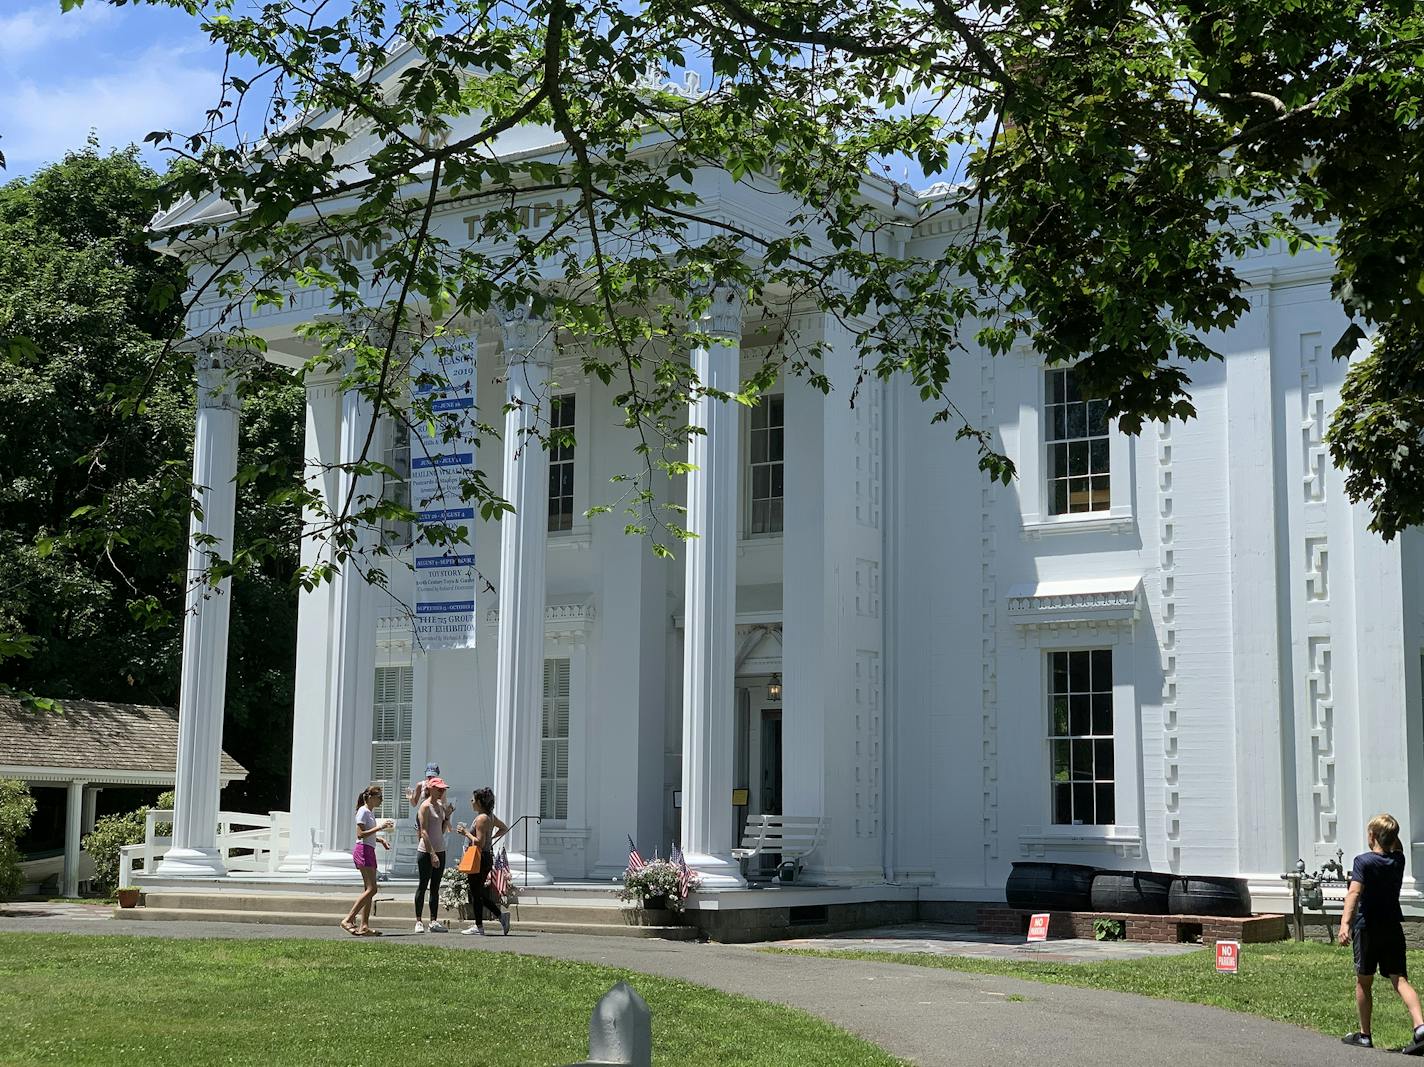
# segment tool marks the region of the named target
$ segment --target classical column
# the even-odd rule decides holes
[[[353,523],[347,555],[332,578],[327,654],[327,712],[317,826],[319,838],[311,858],[311,874],[319,880],[360,882],[351,860],[357,795],[370,781],[374,684],[375,622],[373,589],[364,572],[376,563],[373,554],[377,533],[368,522]],[[370,434],[374,406],[359,388],[351,387],[343,392],[337,453],[342,468],[337,498],[330,502],[336,513],[356,514],[378,498],[381,490],[379,475],[350,473],[350,465],[359,463]]]
[[[548,514],[548,453],[539,433],[549,427],[548,377],[552,367],[554,347],[552,325],[519,307],[504,317],[504,348],[507,371],[507,408],[504,431],[503,491],[514,512],[501,518],[494,788],[498,807],[507,822],[540,812],[540,794],[545,595],[545,560]],[[509,835],[509,862],[513,879],[522,884],[547,884],[552,881],[539,851],[538,824],[531,820]]]
[[[208,579],[213,560],[231,560],[235,513],[240,373],[257,357],[247,348],[229,347],[221,336],[204,341],[196,355],[198,387],[192,482],[199,501],[191,517],[179,705],[179,727],[172,845],[156,871],[163,877],[211,877],[226,874],[216,843],[220,763],[225,696],[231,582],[227,577],[214,586]]]
[[[86,783],[82,781],[71,781],[67,783],[66,807],[66,821],[61,896],[72,898],[78,896],[80,854],[83,801]]]
[[[83,802],[81,822],[81,832],[86,835],[93,830],[96,821],[97,803],[97,797],[101,787],[95,786],[86,786],[83,797]]]
[[[681,844],[688,863],[700,873],[705,888],[744,885],[731,851],[736,845],[731,799],[733,782],[736,567],[739,465],[739,404],[703,395],[691,404],[690,423],[706,432],[690,437],[686,524],[693,536],[686,544],[686,559]],[[738,391],[742,300],[739,290],[724,287],[713,290],[711,304],[698,325],[711,343],[693,347],[691,367],[703,387],[730,393]]]

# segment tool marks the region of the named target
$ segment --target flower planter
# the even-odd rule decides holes
[[[658,894],[643,898],[641,905],[644,910],[651,910],[664,911],[669,909],[669,900],[666,894]]]
[[[134,908],[138,905],[141,893],[141,889],[134,887],[117,889],[117,898],[120,907],[124,909],[130,909]]]

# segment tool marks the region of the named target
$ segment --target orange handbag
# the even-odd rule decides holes
[[[458,865],[458,871],[468,875],[478,874],[480,870],[480,850],[471,844],[464,851]]]

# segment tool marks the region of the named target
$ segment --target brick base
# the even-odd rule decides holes
[[[1288,936],[1285,916],[1259,913],[1248,917],[1229,917],[1050,911],[1049,938],[1093,938],[1095,919],[1118,919],[1124,924],[1125,940],[1150,942],[1214,944],[1218,940],[1234,940],[1243,943],[1260,943],[1283,940]],[[988,904],[979,906],[976,925],[980,932],[1014,936],[1026,936],[1032,911],[1011,908],[1001,904]]]

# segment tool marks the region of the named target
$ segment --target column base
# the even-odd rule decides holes
[[[172,877],[217,878],[226,877],[227,872],[219,851],[214,848],[175,848],[168,850],[158,865],[155,873],[160,877]]]
[[[309,871],[310,880],[315,882],[360,884],[362,880],[360,873],[354,865],[352,853],[348,851],[324,851],[310,857],[311,861]]]
[[[686,864],[700,876],[700,889],[721,889],[745,887],[747,881],[741,876],[740,864],[729,854],[724,855],[687,852],[684,856]]]
[[[520,886],[541,886],[553,884],[554,880],[548,870],[546,863],[539,854],[530,854],[527,858],[527,878],[526,874],[526,856],[520,852],[509,851],[506,855],[512,882]]]

